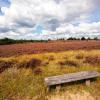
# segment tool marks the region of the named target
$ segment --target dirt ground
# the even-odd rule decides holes
[[[98,100],[100,99],[96,99],[89,93],[84,91],[83,93],[79,93],[73,94],[67,92],[61,95],[58,94],[50,97],[48,100]]]

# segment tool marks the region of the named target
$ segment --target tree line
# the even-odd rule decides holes
[[[0,39],[0,45],[14,44],[23,43],[36,42],[46,42],[53,41],[51,39],[45,40],[23,40],[25,39],[16,40],[8,38],[3,38],[5,39]],[[56,39],[59,40],[99,40],[97,37],[93,38],[94,39],[82,37],[83,38],[75,38],[71,37],[67,39],[62,38],[60,39]]]
[[[88,37],[89,38],[81,37],[81,38],[75,38],[75,37],[71,37],[67,39],[64,39],[64,38],[60,39],[60,40],[100,40],[97,37],[91,38]],[[59,40],[59,39],[58,39]]]
[[[15,44],[23,43],[36,42],[47,42],[47,40],[23,40],[25,39],[16,40],[8,38],[3,38],[5,39],[0,39],[0,45]]]

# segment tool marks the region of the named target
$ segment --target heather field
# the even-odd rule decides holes
[[[100,0],[0,0],[0,100],[100,100]]]
[[[96,78],[97,79],[92,80],[90,87],[86,86],[84,81],[82,81],[71,83],[65,84],[61,86],[61,90],[58,92],[56,91],[55,86],[53,87],[51,87],[50,91],[46,92],[46,87],[44,83],[44,78],[50,76],[59,75],[76,72],[90,70],[95,70],[99,72],[100,72],[100,50],[88,50],[90,51],[84,50],[71,50],[69,51],[58,52],[52,53],[30,54],[31,55],[26,54],[17,56],[7,57],[1,57],[0,60],[0,100],[100,100],[100,77]],[[3,51],[6,52],[6,51],[7,50]],[[92,46],[92,41],[91,44]],[[95,44],[98,45],[100,44]],[[15,45],[10,45],[13,46]]]
[[[56,41],[44,42],[30,43],[20,44],[4,45],[0,45],[0,57],[6,57],[15,56],[27,54],[35,54],[39,53],[54,52],[59,52],[69,50],[84,50],[82,49],[87,50],[95,50],[93,49],[97,50],[98,49],[99,51],[100,47],[100,41],[98,40],[83,40],[85,41],[77,40],[73,41],[69,40],[70,41]]]

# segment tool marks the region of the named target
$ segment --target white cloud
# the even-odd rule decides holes
[[[11,0],[11,6],[8,8],[3,7],[2,10],[5,14],[4,16],[0,16],[0,30],[1,28],[0,34],[0,38],[7,36],[13,38],[37,38],[38,35],[38,38],[45,38],[45,36],[49,36],[48,37],[52,34],[63,34],[81,33],[86,32],[87,34],[91,32],[98,32],[100,31],[98,27],[100,26],[99,22],[97,23],[88,24],[89,20],[89,14],[93,8],[94,4],[92,0]],[[37,25],[42,25],[43,29],[44,27],[42,34],[39,34],[35,32],[35,29]],[[75,24],[80,24],[77,26],[73,25]],[[83,23],[84,21],[84,25]]]
[[[72,24],[62,26],[62,27],[57,28],[56,32],[59,33],[63,32],[64,33],[77,33],[75,34],[83,33],[87,34],[88,33],[100,33],[100,22],[96,22],[98,23],[95,22],[93,23],[82,23],[77,26],[71,25]]]

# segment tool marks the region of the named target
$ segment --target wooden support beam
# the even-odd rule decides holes
[[[90,86],[90,80],[86,80],[86,86]]]
[[[61,88],[61,85],[57,85],[56,88],[56,93],[59,93]]]

